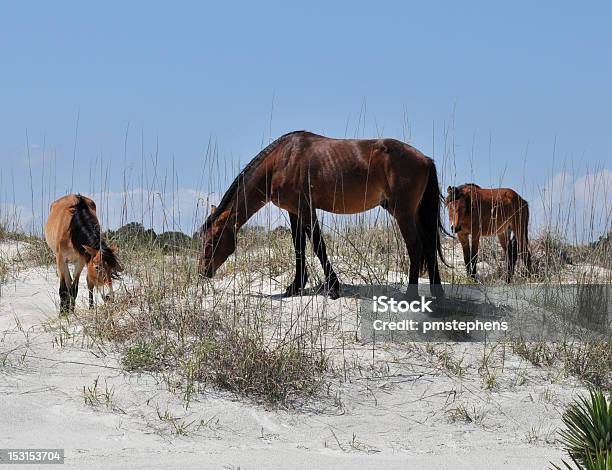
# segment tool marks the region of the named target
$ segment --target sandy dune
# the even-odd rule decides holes
[[[338,386],[340,407],[331,396],[298,411],[271,410],[223,392],[209,391],[197,396],[186,411],[183,400],[153,376],[126,373],[120,369],[118,355],[64,336],[55,328],[45,327],[56,320],[57,278],[52,268],[22,269],[2,286],[0,301],[0,360],[0,411],[0,441],[3,448],[65,448],[67,468],[226,468],[230,469],[327,468],[511,469],[546,468],[550,460],[559,461],[563,455],[552,443],[564,404],[583,388],[557,371],[537,368],[518,357],[510,357],[496,389],[486,390],[474,366],[459,377],[434,368],[426,360],[407,363],[383,380],[359,378]],[[101,391],[109,390],[110,402],[93,407],[85,404],[83,387],[92,387],[96,378]],[[470,344],[456,348],[468,364],[476,361],[480,353],[479,345]],[[448,418],[459,405],[467,407],[477,419],[467,422]],[[340,299],[336,308],[350,309],[353,299]],[[402,356],[400,349],[384,351],[391,359]],[[3,244],[3,256],[10,256],[15,246]],[[354,354],[362,354],[367,348],[355,344]],[[183,424],[187,429],[183,436],[177,429]],[[82,286],[80,297],[84,302],[86,289]],[[281,307],[290,308],[294,298]]]

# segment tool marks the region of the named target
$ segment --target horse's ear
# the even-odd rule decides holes
[[[378,152],[385,153],[389,153],[389,149],[388,145],[385,144],[385,140],[381,139],[379,139],[372,144],[371,151],[373,153]]]
[[[449,186],[448,185],[447,192],[447,201],[449,202],[457,199],[461,197],[461,195],[457,187]]]
[[[215,213],[217,209],[217,206],[213,205],[211,205],[211,209],[210,213],[211,215]]]
[[[90,246],[86,245],[82,245],[83,249],[90,255],[93,257],[97,255],[98,250],[95,249]]]

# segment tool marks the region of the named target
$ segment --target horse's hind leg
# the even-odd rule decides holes
[[[441,286],[441,280],[438,261],[437,245],[437,241],[435,238],[427,237],[423,232],[420,236],[423,246],[423,254],[427,268],[429,278],[431,294],[437,297],[444,297],[444,292]]]
[[[509,284],[514,273],[517,257],[517,253],[516,242],[515,238],[512,238],[510,230],[506,230],[508,231],[503,231],[497,234],[497,238],[502,248],[504,253],[506,272],[506,280]]]
[[[510,239],[509,247],[511,259],[510,260],[512,268],[511,271],[511,275],[514,275],[516,269],[516,265],[518,258],[518,245],[517,240],[515,235],[514,237]]]
[[[471,270],[470,274],[472,278],[476,279],[477,269],[478,253],[479,249],[480,233],[472,233],[471,247],[470,252],[471,257],[470,261],[471,265]]]
[[[517,249],[516,247],[517,255],[517,259],[519,256],[529,276],[533,273],[531,254],[529,250],[528,243],[527,235],[525,234],[522,236],[517,236],[516,241]]]
[[[423,251],[422,243],[419,236],[415,217],[397,212],[393,214],[397,222],[408,252],[410,262],[409,275],[409,285],[407,289],[406,296],[410,298],[418,296],[418,281]]]
[[[518,215],[518,220],[515,226],[515,234],[517,245],[517,255],[521,260],[529,275],[533,273],[531,254],[529,249],[528,230],[528,222],[529,216],[526,208],[525,211]]]
[[[305,253],[306,231],[304,226],[296,214],[289,213],[289,215],[291,226],[292,239],[295,250],[296,267],[294,280],[287,288],[285,292],[285,296],[292,296],[298,294],[304,287],[308,278],[306,266]]]
[[[525,267],[529,276],[533,273],[531,254],[529,249],[528,230],[527,226],[527,222],[525,222],[521,237],[517,237],[518,247],[518,252]]]
[[[315,213],[313,212],[310,217],[310,225],[306,227],[306,232],[310,238],[315,252],[320,261],[323,268],[326,279],[325,282],[325,287],[331,299],[336,299],[340,296],[339,292],[340,286],[339,280],[331,265],[327,256],[326,246],[322,236],[320,227]]]

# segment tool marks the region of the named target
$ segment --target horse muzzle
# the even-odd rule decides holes
[[[200,268],[198,272],[199,276],[203,278],[213,278],[215,271],[213,267],[209,265],[210,266],[203,268],[205,267]]]

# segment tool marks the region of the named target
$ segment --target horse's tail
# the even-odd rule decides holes
[[[419,206],[418,213],[421,236],[423,247],[423,256],[421,262],[421,272],[425,269],[428,258],[434,260],[434,269],[438,270],[437,257],[438,255],[441,261],[448,267],[443,255],[441,245],[441,235],[446,232],[443,226],[441,218],[441,196],[435,163],[431,159],[431,164],[428,177],[427,185]]]

